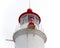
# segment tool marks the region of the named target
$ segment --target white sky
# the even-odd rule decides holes
[[[35,12],[40,15],[42,21],[42,25],[44,29],[44,31],[47,36],[47,41],[45,45],[45,48],[60,48],[60,0],[31,0],[31,7],[33,10]],[[12,36],[16,29],[16,25],[18,25],[18,19],[19,15],[25,11],[26,11],[29,6],[27,5],[29,4],[28,0],[0,0],[0,47],[3,48],[15,48],[14,43],[15,42],[11,42],[4,40],[7,39],[12,39]]]

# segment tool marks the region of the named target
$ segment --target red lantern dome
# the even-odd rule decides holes
[[[19,17],[18,22],[19,20],[19,24],[21,22],[21,18],[25,16],[24,15],[28,14],[32,14],[35,15],[39,22],[40,24],[41,20],[41,19],[39,15],[32,11],[33,10],[29,8],[27,11],[27,12],[22,13]]]

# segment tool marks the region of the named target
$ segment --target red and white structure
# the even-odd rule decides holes
[[[20,15],[18,20],[20,25],[20,29],[15,32],[13,36],[13,39],[15,43],[16,48],[44,48],[44,43],[45,43],[47,39],[45,34],[40,30],[38,29],[40,22],[41,24],[41,19],[39,15],[32,11],[33,10],[29,8],[27,11],[28,12],[25,12]]]

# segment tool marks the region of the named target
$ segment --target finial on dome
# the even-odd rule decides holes
[[[27,10],[28,13],[31,13],[32,11],[31,7],[30,9],[29,7]]]

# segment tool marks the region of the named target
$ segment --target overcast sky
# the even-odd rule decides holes
[[[45,35],[46,33],[47,38],[47,42],[45,44],[45,48],[60,48],[60,0],[31,0],[31,7],[33,11],[40,15],[42,21],[41,22],[42,26],[44,30]],[[29,7],[29,0],[0,0],[0,47],[3,48],[15,48],[14,42],[7,41],[4,39],[12,39],[13,33],[18,29],[17,25],[18,27],[18,18],[20,14],[26,11]]]

